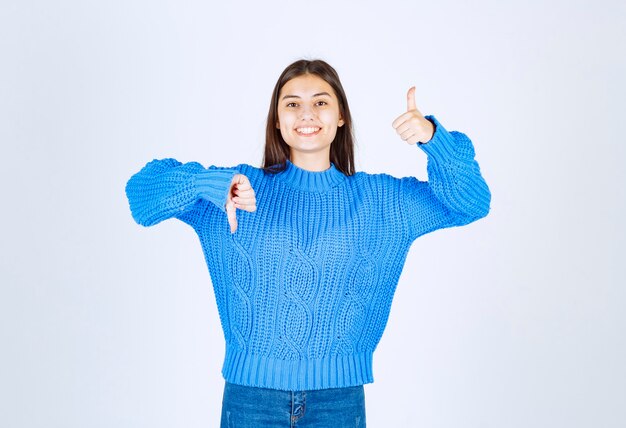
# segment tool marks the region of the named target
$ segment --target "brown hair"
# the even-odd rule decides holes
[[[312,74],[321,78],[332,87],[338,99],[339,109],[344,125],[338,128],[335,137],[330,147],[330,160],[338,170],[347,175],[355,174],[354,157],[354,140],[351,116],[346,96],[337,73],[334,68],[322,60],[307,60],[303,59],[290,64],[281,74],[273,90],[266,126],[266,139],[262,167],[266,172],[275,173],[285,170],[287,158],[289,160],[290,148],[282,137],[280,130],[275,127],[278,120],[278,100],[281,89],[291,79],[307,74]]]

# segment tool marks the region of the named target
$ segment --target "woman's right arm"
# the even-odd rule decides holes
[[[234,167],[229,168],[212,166],[205,168],[197,162],[182,163],[171,158],[150,161],[138,172],[131,177],[127,183],[125,189],[133,218],[139,224],[145,226],[151,226],[171,217],[177,217],[183,214],[201,199],[207,200],[217,205],[219,209],[226,212],[225,204],[233,177],[240,172]]]

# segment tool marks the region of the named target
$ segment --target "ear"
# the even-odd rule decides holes
[[[338,125],[336,126],[341,127],[343,126],[345,122],[344,122],[343,118],[340,118],[338,122]]]
[[[278,120],[276,122],[276,128],[279,129],[280,129],[280,124]]]

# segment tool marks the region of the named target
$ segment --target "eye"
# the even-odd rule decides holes
[[[318,106],[324,106],[329,104],[325,101],[319,100],[321,101],[317,101],[316,104]]]
[[[289,107],[297,107],[297,103],[293,102],[288,103],[286,106]]]

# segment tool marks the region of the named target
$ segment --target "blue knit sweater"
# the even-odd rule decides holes
[[[183,164],[173,159],[154,160],[129,179],[126,189],[132,215],[137,223],[148,227],[173,216],[190,225],[199,237],[211,277],[226,344],[222,375],[230,383],[286,390],[302,390],[353,386],[373,382],[372,356],[386,326],[395,289],[412,242],[419,236],[438,229],[467,224],[487,215],[490,205],[490,192],[480,173],[471,141],[464,133],[447,131],[433,116],[427,116],[436,126],[434,136],[428,143],[415,145],[427,153],[428,182],[411,177],[397,178],[387,174],[369,174],[362,171],[348,177],[331,165],[329,169],[319,172],[304,170],[287,161],[286,170],[274,175],[246,163],[231,167],[203,166],[195,162]],[[247,176],[256,194],[257,209],[254,213],[237,209],[238,229],[231,234],[225,211],[225,203],[232,178],[237,172]]]

